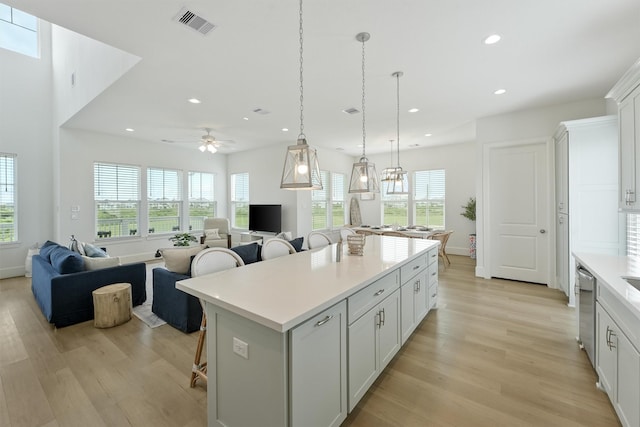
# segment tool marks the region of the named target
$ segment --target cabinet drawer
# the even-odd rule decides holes
[[[348,306],[348,323],[350,324],[359,318],[371,308],[377,305],[395,290],[399,288],[399,270],[395,270],[364,288],[348,298],[347,302]]]
[[[430,286],[434,285],[433,284],[438,282],[438,265],[437,263],[435,264],[431,264],[429,267],[428,274],[428,278],[427,278],[429,287]]]
[[[419,271],[427,266],[427,256],[423,255],[401,266],[400,271],[400,276],[402,283],[405,283],[418,273]]]
[[[428,264],[431,265],[434,263],[437,263],[438,259],[438,247],[440,246],[437,246],[429,250],[427,254]]]

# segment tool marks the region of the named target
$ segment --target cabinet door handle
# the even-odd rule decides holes
[[[382,289],[378,291],[374,294],[374,296],[378,296],[385,292],[385,289]]]
[[[376,326],[379,330],[381,326],[381,312],[378,312],[375,317],[376,317]]]
[[[635,191],[631,190],[632,189],[627,189],[625,192],[625,203],[628,205],[635,203]]]
[[[380,319],[381,319],[380,324],[382,327],[385,323],[385,321],[386,317],[384,308],[383,308],[380,313]]]
[[[419,292],[420,290],[420,280],[416,280],[416,282],[414,283],[415,287],[414,285],[415,292]]]
[[[321,326],[325,324],[330,321],[333,317],[333,315],[327,315],[325,318],[317,322],[315,325],[317,327]]]

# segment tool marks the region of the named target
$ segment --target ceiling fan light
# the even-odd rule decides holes
[[[212,144],[210,143],[208,144],[207,145],[207,151],[209,151],[211,153],[215,153],[217,152],[217,148]]]
[[[204,144],[203,144],[199,146],[199,150],[204,153],[207,149],[206,145]]]

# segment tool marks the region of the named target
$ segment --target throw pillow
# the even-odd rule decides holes
[[[100,257],[94,258],[85,256],[81,256],[84,262],[85,270],[90,271],[117,266],[121,265],[120,264],[120,257]]]
[[[69,274],[84,271],[84,262],[81,255],[61,246],[52,251],[50,255],[51,263],[52,267],[60,274]]]
[[[208,229],[204,230],[205,234],[205,240],[214,239],[221,239],[220,235],[219,234],[219,229],[215,228],[217,229]]]
[[[296,252],[300,252],[302,251],[303,241],[304,238],[303,237],[299,237],[288,242],[295,248]]]
[[[109,256],[108,255],[105,251],[100,248],[95,246],[88,243],[84,243],[83,248],[86,256],[94,258],[101,257],[105,258]]]
[[[191,257],[195,255],[202,250],[202,246],[191,246],[191,247],[159,249],[164,259],[166,269],[173,272],[181,274],[186,274],[190,268]]]
[[[274,237],[279,238],[289,241],[293,239],[292,234],[291,232],[282,232],[280,233],[279,233]]]
[[[261,246],[256,242],[254,243],[232,247],[231,250],[238,254],[242,259],[245,265],[253,263],[259,261],[261,258]]]
[[[43,244],[43,245],[40,249],[40,254],[43,258],[49,262],[50,262],[50,255],[53,250],[62,246],[54,242],[48,241]]]

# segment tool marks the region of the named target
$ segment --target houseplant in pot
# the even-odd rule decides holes
[[[178,233],[168,239],[173,242],[174,242],[174,246],[190,246],[191,242],[197,242],[197,238],[192,235],[188,233]]]
[[[475,222],[476,218],[476,200],[474,197],[470,197],[466,204],[462,206],[463,210],[461,214],[464,217],[470,220]],[[471,258],[474,259],[476,258],[476,233],[469,234],[470,248],[469,252]]]

